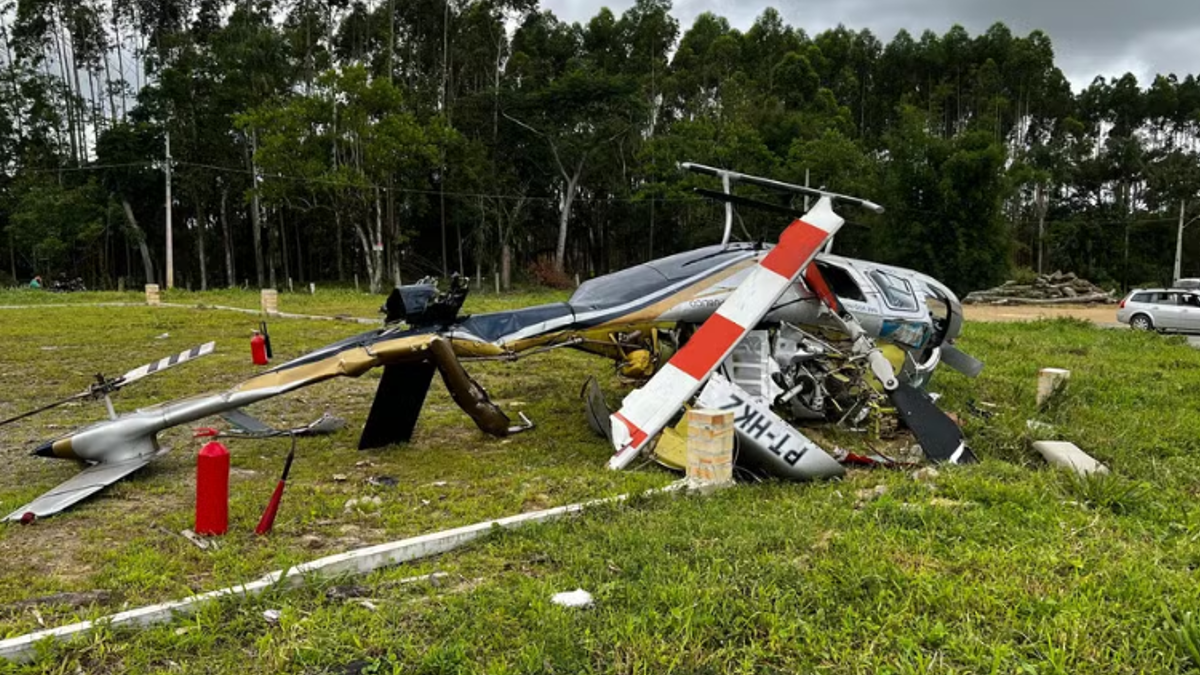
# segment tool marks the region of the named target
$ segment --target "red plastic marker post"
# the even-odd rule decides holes
[[[230,457],[228,451],[221,443],[212,442],[205,445],[199,453],[197,463],[197,493],[194,531],[201,535],[222,535],[228,530],[228,512]]]
[[[256,535],[264,535],[270,532],[273,527],[291,466],[294,458],[296,441],[293,434],[292,439],[292,447],[286,459],[284,469],[266,509],[263,514],[255,530]]]
[[[269,361],[266,349],[266,339],[259,331],[255,331],[251,340],[251,346],[252,360],[255,365],[267,365]]]

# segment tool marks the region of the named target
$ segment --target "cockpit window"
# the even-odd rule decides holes
[[[873,270],[870,275],[882,292],[886,303],[891,308],[904,311],[915,311],[918,305],[914,294],[908,281],[890,273],[880,270]]]
[[[829,285],[833,293],[840,298],[856,300],[865,302],[866,299],[859,285],[846,270],[838,266],[830,264],[824,261],[817,261],[816,264],[822,275]]]

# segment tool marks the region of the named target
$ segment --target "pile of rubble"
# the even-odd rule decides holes
[[[1049,275],[1039,275],[1032,284],[1019,284],[1014,280],[1010,280],[995,288],[972,292],[964,298],[964,303],[991,304],[995,305],[1016,304],[1065,304],[1088,303],[1114,303],[1119,299],[1113,294],[1072,273],[1064,273],[1057,271]]]

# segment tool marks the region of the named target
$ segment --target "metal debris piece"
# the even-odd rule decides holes
[[[1109,473],[1108,468],[1072,443],[1060,441],[1035,441],[1032,446],[1051,464],[1070,469],[1079,475],[1083,476],[1093,473]]]
[[[558,593],[551,597],[551,602],[560,606],[572,608],[586,608],[593,605],[593,598],[590,593],[578,587],[576,590],[572,591]]]

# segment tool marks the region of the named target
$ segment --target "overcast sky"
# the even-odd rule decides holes
[[[742,0],[675,0],[673,13],[685,31],[698,14],[708,10],[728,19],[735,28],[746,29],[767,5],[776,7],[790,25],[803,28],[811,35],[841,23],[852,29],[870,28],[885,44],[903,27],[917,38],[926,27],[942,34],[954,23],[962,24],[973,36],[997,21],[1004,21],[1015,34],[1023,36],[1040,27],[1052,37],[1057,63],[1076,89],[1084,88],[1098,73],[1110,77],[1132,72],[1145,87],[1156,73],[1200,74],[1200,0],[775,0],[761,3]],[[564,20],[586,22],[602,6],[608,6],[618,15],[632,4],[632,0],[541,0],[542,5]]]

